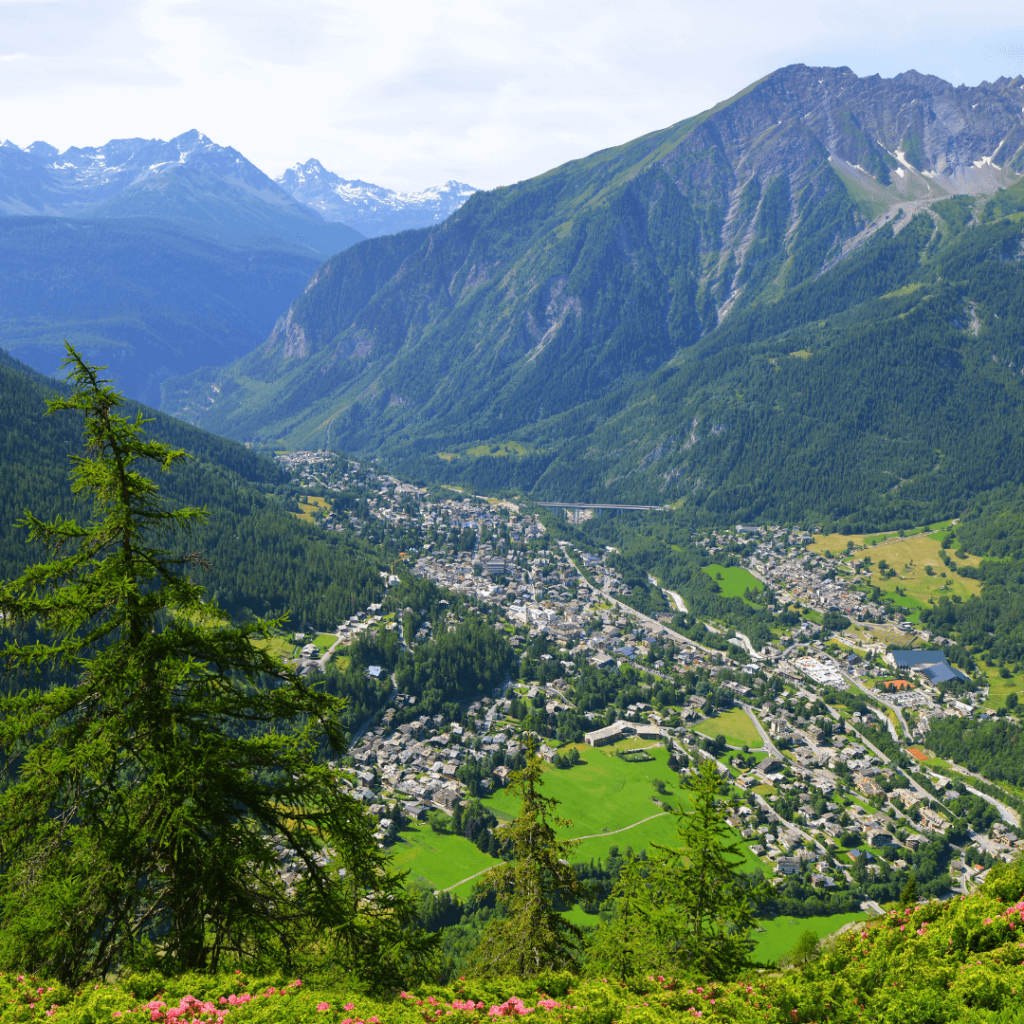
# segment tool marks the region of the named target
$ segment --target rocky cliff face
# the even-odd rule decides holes
[[[289,332],[302,328],[303,346],[282,345],[282,331],[234,368],[175,381],[164,393],[168,409],[243,440],[285,437],[297,444],[322,443],[330,426],[332,443],[354,449],[442,451],[579,411],[580,431],[595,403],[607,402],[626,385],[647,379],[738,311],[774,301],[846,258],[888,223],[902,228],[915,213],[954,194],[987,195],[1017,180],[1024,168],[1024,78],[960,89],[912,71],[893,79],[859,78],[849,70],[797,65],[779,70],[709,112],[510,187],[474,195],[441,226],[417,234],[375,239],[332,259],[288,313]]]

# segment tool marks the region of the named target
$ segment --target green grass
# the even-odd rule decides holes
[[[469,457],[476,458],[490,456],[501,457],[529,455],[530,450],[516,440],[502,443],[482,444],[465,450],[464,454]]]
[[[1000,669],[996,666],[988,666],[978,658],[979,669],[985,673],[990,688],[988,697],[984,705],[994,710],[1005,706],[1006,696],[1011,693],[1017,693],[1018,697],[1024,696],[1024,673],[1018,673],[1007,679],[1000,678]]]
[[[613,845],[623,852],[629,847],[637,853],[653,844],[676,845],[675,818],[650,799],[658,795],[651,783],[657,778],[666,784],[670,795],[659,798],[689,808],[688,794],[680,789],[676,773],[667,768],[667,750],[658,745],[649,750],[655,760],[632,764],[615,757],[609,748],[579,748],[586,762],[568,770],[548,769],[544,775],[544,793],[561,801],[557,814],[574,822],[571,827],[558,833],[565,838],[593,837],[582,841],[570,857],[574,862],[605,859]],[[435,834],[427,825],[417,824],[401,831],[401,840],[392,847],[395,867],[410,870],[410,880],[442,890],[498,862],[461,836]],[[519,806],[505,789],[483,801],[503,822],[512,819]],[[764,864],[742,844],[745,871],[764,870]],[[469,895],[476,880],[460,885],[452,891],[463,899]],[[645,745],[636,741],[615,745],[623,749]]]
[[[425,883],[437,889],[445,889],[467,877],[499,863],[497,859],[483,853],[470,841],[459,835],[433,833],[428,825],[419,823],[403,829],[400,834],[401,839],[392,846],[393,862],[396,868],[410,870],[409,883]],[[454,891],[463,899],[471,893],[474,882],[469,882]]]
[[[675,819],[670,813],[645,821],[664,810],[650,798],[658,796],[652,784],[657,778],[666,784],[669,794],[659,798],[675,806],[678,801],[688,810],[690,806],[688,794],[680,788],[676,774],[667,767],[667,751],[660,745],[648,749],[654,760],[640,763],[628,763],[614,756],[610,747],[595,748],[579,747],[585,763],[568,770],[551,769],[544,773],[544,794],[559,799],[558,815],[573,821],[572,827],[563,831],[565,838],[594,837],[583,841],[570,858],[575,861],[605,858],[613,845],[624,851],[627,846],[638,852],[653,843],[675,845]],[[501,820],[508,820],[518,811],[518,805],[506,789],[483,801]],[[744,870],[763,870],[764,864],[743,845],[746,859]],[[624,749],[647,744],[635,741],[615,746]]]
[[[584,763],[567,770],[548,769],[543,776],[544,794],[560,800],[559,815],[572,821],[574,825],[565,831],[566,839],[601,834],[605,829],[612,831],[633,825],[663,810],[651,800],[658,795],[652,783],[658,779],[666,785],[672,801],[682,797],[685,806],[689,806],[685,794],[681,792],[677,775],[667,767],[667,752],[662,745],[650,746],[648,752],[655,760],[638,763],[628,763],[615,756],[614,750],[648,747],[648,742],[634,740],[611,747],[590,748],[578,746]],[[518,801],[504,788],[483,802],[501,819],[510,820],[518,811]]]
[[[760,592],[764,586],[745,568],[738,566],[724,566],[712,563],[701,570],[716,580],[724,597],[743,597],[745,591]]]
[[[271,653],[282,659],[290,659],[298,654],[299,648],[290,637],[280,636],[276,636],[267,641],[260,641],[261,645],[263,646]]]
[[[835,555],[842,555],[846,553],[849,542],[853,542],[855,550],[865,548],[874,557],[875,553],[869,549],[899,537],[898,531],[878,534],[839,534],[819,535],[807,549],[820,555],[827,551]],[[935,541],[940,544],[948,530],[951,521],[947,520],[905,531],[905,538],[927,534],[932,534]],[[884,549],[877,554],[890,561],[885,554]]]
[[[938,534],[912,536],[890,542],[878,550],[871,568],[870,585],[877,586],[897,604],[912,608],[925,607],[932,601],[943,595],[958,596],[965,600],[980,591],[980,581],[962,577],[949,571],[941,561]],[[877,568],[882,559],[900,575],[894,578],[884,578]],[[977,556],[970,556],[965,560],[953,557],[955,564],[977,566],[981,561]],[[895,591],[898,585],[905,595],[897,595]],[[930,566],[934,574],[928,575],[925,567]]]
[[[726,742],[734,746],[763,747],[763,742],[754,725],[742,709],[735,708],[728,711],[723,712],[694,726],[693,730],[711,738],[721,734],[725,736]]]
[[[313,641],[322,651],[327,650],[339,639],[335,633],[318,633],[315,637]]]
[[[768,752],[763,750],[752,750],[745,754],[741,751],[727,751],[718,758],[722,762],[732,767],[737,758],[747,759],[752,756],[758,763],[765,759],[769,756]],[[740,772],[746,771],[746,767],[736,766]]]
[[[327,500],[318,496],[302,495],[299,502],[300,513],[293,513],[296,517],[305,521],[313,522],[313,517],[312,513],[318,510],[330,511],[331,507]]]
[[[848,922],[865,920],[872,915],[862,912],[817,917],[801,918],[782,917],[760,922],[765,932],[755,932],[752,936],[755,942],[754,958],[763,961],[776,961],[790,952],[803,932],[809,930],[815,931],[821,939],[830,935]]]

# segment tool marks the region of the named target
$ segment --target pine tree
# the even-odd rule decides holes
[[[917,903],[918,897],[918,887],[916,875],[912,873],[902,890],[900,897],[900,908],[912,907]]]
[[[482,883],[487,891],[495,892],[502,917],[490,923],[474,956],[475,965],[485,974],[531,976],[549,969],[577,969],[583,946],[582,932],[559,912],[558,904],[569,905],[586,898],[586,890],[567,860],[579,841],[558,839],[555,829],[569,827],[572,823],[553,815],[559,801],[541,794],[543,763],[530,744],[525,768],[511,774],[508,789],[523,800],[520,813],[512,822],[498,827],[495,832],[512,860],[490,871]]]
[[[677,847],[652,844],[648,870],[624,870],[613,894],[619,914],[611,922],[601,925],[594,940],[590,962],[595,969],[628,976],[653,970],[694,970],[719,980],[730,978],[750,964],[751,941],[748,936],[755,923],[753,908],[767,893],[767,883],[750,884],[741,871],[743,857],[727,823],[725,805],[718,795],[719,779],[711,760],[705,758],[688,780],[692,811],[677,810]]]
[[[282,622],[258,620],[235,626],[190,576],[203,559],[156,546],[165,536],[175,543],[207,514],[198,508],[167,509],[152,475],[188,460],[184,452],[145,438],[141,414],[133,421],[118,413],[121,397],[68,346],[72,394],[49,402],[49,411],[84,414],[86,451],[73,459],[72,491],[92,503],[90,521],[40,520],[27,512],[22,523],[48,556],[0,589],[6,643],[0,651],[7,687],[0,699],[0,968],[38,971],[70,984],[157,956],[162,969],[216,969],[226,961],[286,966],[326,957],[365,974],[368,985],[390,984],[430,956],[431,943],[402,929],[414,919],[415,905],[373,838],[371,823],[325,757],[344,753],[343,702],[311,686],[271,655],[266,642]],[[285,849],[296,870],[286,876],[281,861]]]

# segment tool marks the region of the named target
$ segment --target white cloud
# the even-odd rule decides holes
[[[239,150],[271,174],[313,155],[338,173],[397,187],[421,187],[454,177],[484,187],[512,181],[682,119],[727,97],[777,67],[790,63],[847,64],[860,74],[893,74],[911,68],[973,83],[1024,68],[1019,41],[1024,37],[1024,11],[1019,3],[975,0],[967,18],[961,2],[868,0],[778,4],[673,0],[411,0],[279,2],[275,0],[130,0],[66,3],[47,0],[0,0],[0,72],[4,133],[22,145],[39,138],[59,146],[100,144],[115,136],[168,137],[193,127]]]

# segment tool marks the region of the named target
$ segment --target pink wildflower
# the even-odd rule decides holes
[[[350,1011],[355,1009],[355,1004],[350,1002],[350,1003],[345,1004],[344,1008],[346,1011]]]
[[[327,1012],[331,1010],[330,1005],[326,1002],[320,1002],[316,1008],[318,1012]]]

